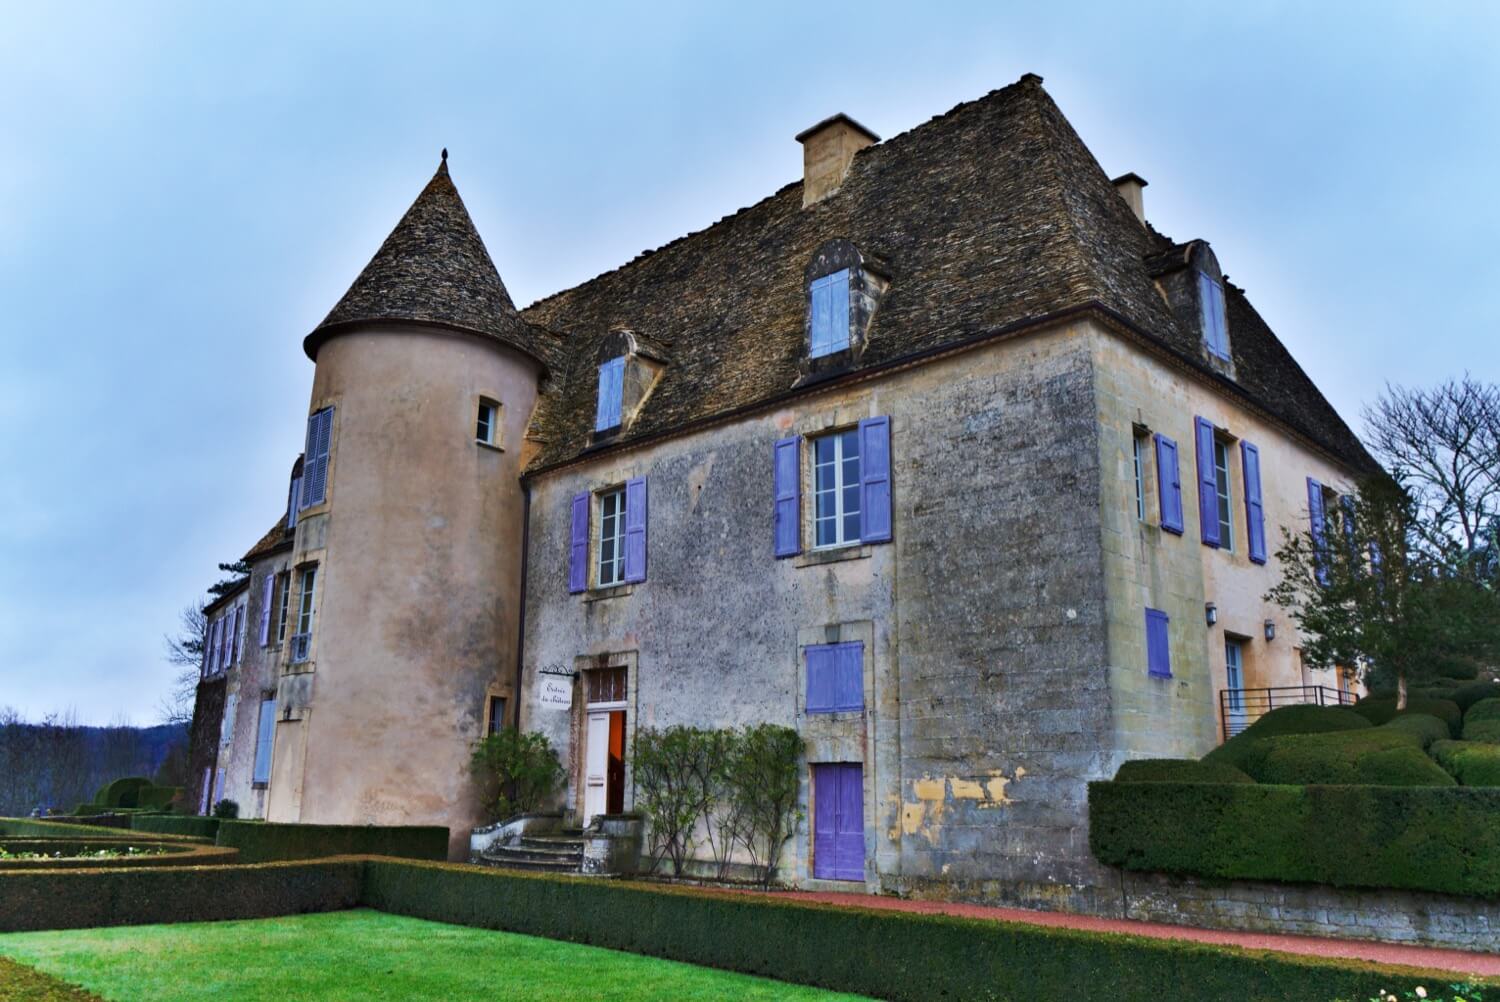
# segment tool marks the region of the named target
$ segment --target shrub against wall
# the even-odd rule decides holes
[[[1166,872],[1221,879],[1252,879],[1427,891],[1500,898],[1500,790],[1452,788],[1095,782],[1089,790],[1090,847],[1098,861],[1132,870]]]
[[[283,824],[244,820],[220,820],[216,844],[240,849],[242,862],[249,863],[306,859],[348,854],[371,854],[429,860],[447,859],[449,828],[437,826],[357,826],[302,824]]]
[[[506,820],[514,816],[543,809],[561,784],[565,775],[557,754],[544,734],[519,731],[516,727],[507,726],[483,739],[474,751],[471,764],[485,790],[485,808],[495,820]]]

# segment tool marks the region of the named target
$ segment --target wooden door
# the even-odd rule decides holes
[[[862,765],[858,763],[834,763],[813,765],[814,830],[813,877],[837,880],[863,881],[865,856]]]
[[[585,745],[585,786],[582,824],[586,827],[594,815],[607,812],[610,721],[612,714],[608,711],[592,711],[588,712]]]

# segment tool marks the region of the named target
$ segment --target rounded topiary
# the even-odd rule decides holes
[[[1251,777],[1233,766],[1220,763],[1193,760],[1171,759],[1142,759],[1124,762],[1113,779],[1118,782],[1236,783],[1255,783]]]
[[[1357,758],[1354,769],[1361,783],[1379,786],[1455,786],[1458,782],[1431,758],[1420,749],[1408,747],[1372,752]]]
[[[100,793],[96,802],[112,807],[138,807],[138,795],[140,788],[152,786],[150,779],[142,777],[125,777],[111,782]]]
[[[1452,738],[1451,728],[1448,723],[1431,715],[1408,710],[1400,714],[1379,729],[1403,732],[1415,735],[1424,749],[1438,741]]]
[[[1403,714],[1419,714],[1437,717],[1448,725],[1450,736],[1456,737],[1461,729],[1464,714],[1455,701],[1409,694],[1406,707],[1399,712]],[[1353,707],[1353,711],[1363,716],[1377,726],[1388,723],[1398,715],[1395,696],[1380,696],[1361,699]]]
[[[1471,705],[1464,717],[1464,722],[1491,720],[1500,720],[1500,698],[1487,698],[1478,701]]]
[[[1252,723],[1233,740],[1245,738],[1254,739],[1280,735],[1320,733],[1361,729],[1373,726],[1362,715],[1347,707],[1308,705],[1293,705],[1272,709]]]
[[[1490,681],[1476,681],[1462,684],[1450,690],[1446,697],[1455,702],[1465,713],[1477,703],[1487,699],[1500,698],[1500,682]]]
[[[237,802],[226,798],[220,800],[213,805],[212,812],[213,817],[221,819],[237,819],[239,808]]]
[[[1429,751],[1432,758],[1462,785],[1478,787],[1500,787],[1500,744],[1465,741],[1441,741],[1434,744]]]

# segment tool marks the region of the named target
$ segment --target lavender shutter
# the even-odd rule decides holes
[[[1267,557],[1262,489],[1258,447],[1248,442],[1241,442],[1244,475],[1249,557],[1251,561],[1260,564],[1266,563]]]
[[[1219,547],[1221,543],[1219,528],[1217,487],[1214,452],[1215,438],[1213,425],[1202,417],[1195,417],[1195,434],[1200,525],[1202,542],[1210,547]]]
[[[884,416],[862,420],[859,425],[861,476],[861,542],[883,542],[892,540],[892,531],[889,418]]]
[[[774,447],[773,482],[774,496],[774,548],[776,557],[781,558],[797,554],[801,551],[800,500],[800,438],[793,437],[777,441]]]
[[[270,780],[271,757],[274,734],[275,712],[275,699],[261,700],[257,732],[257,741],[253,767],[252,782],[264,784]]]
[[[1174,440],[1158,433],[1155,437],[1159,493],[1161,529],[1180,535],[1184,530],[1184,524],[1177,445]]]
[[[263,582],[259,629],[259,644],[263,647],[269,644],[271,609],[274,593],[275,573],[271,572],[266,575]]]
[[[838,816],[836,820],[837,841],[835,853],[836,879],[859,881],[864,880],[864,854],[862,766],[858,764],[845,764],[839,767]]]
[[[1310,476],[1307,480],[1307,486],[1310,529],[1314,550],[1315,575],[1319,584],[1326,586],[1329,582],[1329,574],[1324,551],[1326,547],[1326,523],[1322,485]]]
[[[326,483],[329,453],[331,442],[331,424],[333,416],[333,408],[326,408],[310,415],[305,456],[301,507],[305,508],[323,502],[326,498]]]
[[[286,522],[286,528],[290,530],[294,529],[297,523],[297,516],[301,491],[302,477],[291,478],[290,484]]]
[[[1155,609],[1147,608],[1145,614],[1147,649],[1147,665],[1149,674],[1160,677],[1171,677],[1170,653],[1169,618],[1164,612]]]
[[[835,695],[837,667],[837,653],[834,645],[809,646],[805,649],[806,667],[806,713],[832,712],[835,708]]]
[[[624,581],[628,583],[642,582],[646,579],[647,561],[647,525],[648,517],[647,482],[645,477],[627,481],[625,488],[625,504]]]
[[[839,775],[840,767],[835,764],[814,764],[813,769],[814,823],[813,828],[813,861],[814,877],[824,879],[836,879],[836,861]]]
[[[571,522],[569,576],[568,580],[570,593],[578,593],[587,590],[590,498],[589,493],[580,493],[573,498],[571,504]]]
[[[864,707],[863,690],[863,643],[846,643],[838,645],[835,652],[837,668],[834,698],[836,709],[846,712],[862,711]]]

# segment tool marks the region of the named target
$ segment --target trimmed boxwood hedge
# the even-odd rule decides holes
[[[131,818],[131,830],[154,833],[169,833],[207,838],[211,840],[217,836],[220,820],[216,818],[184,815],[155,814],[151,815],[136,815]]]
[[[577,942],[886,999],[1067,999],[1073,1002],[1155,1002],[1187,992],[1196,999],[1261,1000],[1371,998],[1379,989],[1409,990],[1434,978],[1367,964],[1005,922],[814,904],[764,896],[507,872],[458,865],[371,860],[366,864],[365,904],[390,913]]]
[[[30,818],[0,818],[0,837],[83,837],[91,839],[102,838],[120,839],[129,837],[128,833],[104,829],[92,824],[78,824]],[[163,840],[178,840],[185,837],[164,834],[159,837]],[[185,839],[189,841],[203,841],[200,839]]]
[[[1230,785],[1096,782],[1089,789],[1090,847],[1098,861],[1131,870],[1167,872],[1214,878],[1305,882],[1380,889],[1402,889],[1500,898],[1500,789],[1345,786]]]
[[[1239,741],[1291,734],[1302,734],[1364,729],[1373,726],[1367,718],[1346,707],[1299,704],[1272,709],[1254,721],[1232,740]]]
[[[1430,750],[1432,757],[1463,786],[1500,787],[1500,744],[1485,742],[1459,741],[1443,741],[1434,744]]]
[[[216,840],[219,845],[239,848],[242,862],[251,863],[315,858],[349,854],[368,854],[430,860],[447,860],[449,829],[441,826],[361,826],[269,823],[260,821],[220,819]]]
[[[44,870],[48,869],[219,865],[237,862],[239,854],[237,849],[156,838],[51,838],[34,839],[0,839],[0,847],[12,852],[63,853],[132,847],[159,847],[167,850],[159,854],[98,858],[63,856],[38,859],[26,858],[10,859],[0,858],[0,870]]]
[[[1435,741],[1448,737],[1448,728],[1441,720],[1420,714],[1403,715],[1381,726],[1317,733],[1289,734],[1258,738],[1248,730],[1206,755],[1203,762],[1236,767],[1260,784],[1356,784],[1453,786],[1453,779],[1426,756],[1424,749]]]
[[[1365,717],[1378,727],[1406,714],[1417,714],[1435,717],[1447,724],[1449,732],[1445,737],[1457,737],[1464,718],[1464,712],[1457,703],[1447,698],[1432,698],[1410,695],[1405,710],[1396,711],[1396,696],[1367,697],[1354,704],[1353,711]]]
[[[0,932],[257,918],[347,909],[359,906],[364,864],[357,858],[248,866],[188,866],[169,868],[118,868],[35,871],[0,871]]]
[[[1252,778],[1230,765],[1182,759],[1140,759],[1124,762],[1116,773],[1115,780],[1123,782],[1157,782],[1254,783]]]

